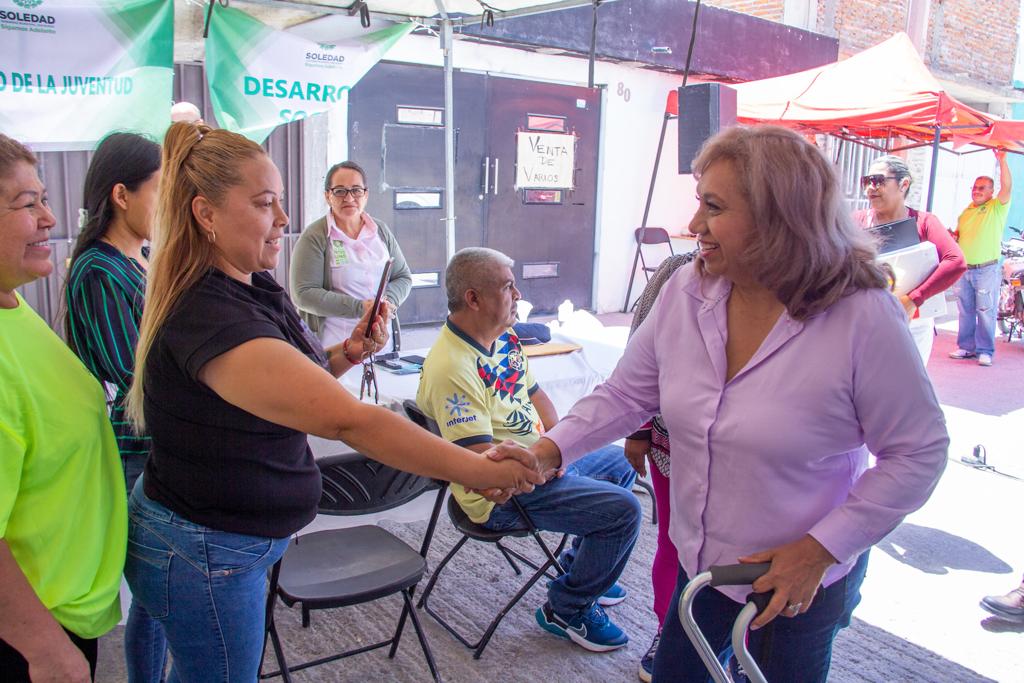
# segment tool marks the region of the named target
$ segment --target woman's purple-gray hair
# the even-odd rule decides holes
[[[869,234],[855,226],[841,194],[839,182],[833,166],[816,147],[794,132],[777,125],[728,128],[706,142],[693,164],[695,176],[699,176],[715,163],[728,160],[734,165],[741,190],[748,202],[756,224],[751,241],[741,259],[759,283],[775,293],[794,319],[805,319],[823,311],[842,297],[856,290],[888,286],[886,272],[875,262],[876,248]]]

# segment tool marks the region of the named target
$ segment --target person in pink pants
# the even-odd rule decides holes
[[[639,679],[645,683],[650,683],[652,678],[654,655],[657,650],[662,625],[671,609],[671,599],[675,588],[678,572],[678,553],[668,534],[670,513],[669,474],[669,458],[670,448],[668,432],[659,416],[655,416],[639,430],[628,437],[625,443],[625,455],[640,476],[646,476],[650,461],[650,479],[654,489],[658,523],[657,545],[652,568],[653,608],[658,620],[658,630],[648,650],[641,658],[638,673]],[[632,323],[630,335],[638,328],[650,310],[662,286],[679,267],[693,260],[695,253],[671,256],[663,262],[648,283],[637,303],[637,309]]]

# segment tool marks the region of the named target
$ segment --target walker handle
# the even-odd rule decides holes
[[[708,570],[712,575],[710,586],[749,585],[769,571],[771,563],[721,565],[711,566]]]

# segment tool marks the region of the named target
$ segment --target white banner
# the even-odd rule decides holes
[[[320,113],[345,103],[347,93],[370,68],[375,65],[393,44],[413,30],[414,24],[401,24],[334,43],[319,43],[268,27],[242,11],[214,4],[206,46],[206,57],[212,104],[218,124],[260,143],[279,125]]]
[[[173,0],[121,0],[108,2],[81,0],[0,0],[0,131],[40,151],[90,149],[113,129],[143,133],[159,141],[169,124],[173,75]]]

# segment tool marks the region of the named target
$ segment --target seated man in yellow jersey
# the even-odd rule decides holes
[[[420,408],[437,422],[445,439],[481,453],[494,443],[510,438],[528,447],[558,420],[553,404],[530,373],[528,361],[512,328],[520,295],[511,269],[513,261],[499,251],[471,247],[457,252],[446,269],[446,289],[450,314],[440,336],[425,359],[417,397]],[[631,491],[635,476],[620,447],[612,446],[593,452],[550,481],[517,498],[539,529],[576,535],[560,560],[567,573],[548,585],[548,599],[535,613],[540,626],[591,651],[610,651],[626,645],[628,638],[608,617],[602,607],[622,602],[626,591],[616,583],[638,537],[641,514],[639,502]],[[520,526],[519,514],[500,492],[489,492],[489,499],[454,482],[450,491],[472,521],[496,531]]]

